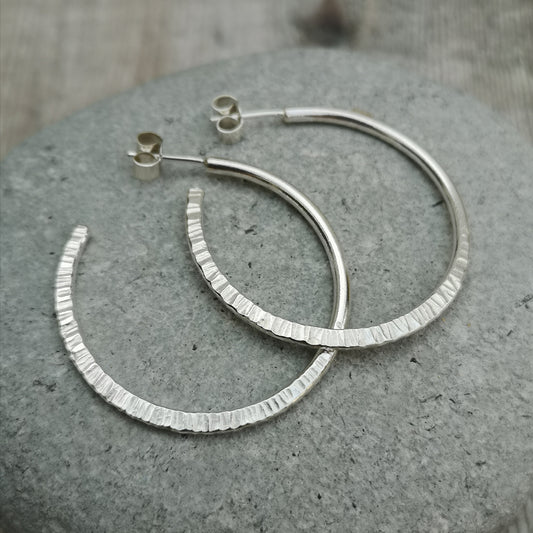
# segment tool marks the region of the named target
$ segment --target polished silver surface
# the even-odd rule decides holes
[[[85,344],[74,311],[74,288],[77,265],[89,238],[88,227],[79,224],[74,230],[64,249],[56,274],[55,305],[60,332],[73,363],[86,381],[104,400],[133,418],[154,426],[184,433],[215,433],[233,430],[265,421],[279,414],[302,398],[320,379],[329,367],[337,352],[330,349],[320,349],[304,372],[290,384],[269,398],[242,408],[219,412],[188,412],[167,408],[142,399],[124,388],[103,370]],[[201,161],[209,172],[242,178],[262,185],[276,192],[299,210],[310,223],[325,245],[330,260],[334,285],[334,295],[333,310],[330,322],[332,328],[345,326],[349,307],[349,294],[348,279],[339,243],[325,218],[307,197],[288,184],[270,174],[251,166],[221,159],[210,158]],[[189,221],[193,221],[189,230],[192,240],[191,247],[196,247],[194,232],[199,214],[196,205],[203,193],[198,188],[189,192],[189,200],[193,199],[187,210]]]
[[[189,230],[194,229],[193,234],[189,233],[189,240],[196,245],[191,247],[195,261],[211,289],[230,309],[249,323],[277,338],[312,346],[320,346],[342,349],[362,348],[382,345],[399,340],[421,330],[444,312],[456,297],[461,287],[468,263],[469,241],[469,232],[465,210],[457,191],[447,174],[428,153],[404,135],[373,119],[359,113],[318,107],[298,108],[288,108],[281,111],[257,111],[241,114],[237,101],[232,97],[235,103],[234,114],[241,127],[244,118],[282,116],[285,123],[321,123],[341,126],[360,131],[384,141],[405,154],[432,179],[445,200],[453,224],[453,252],[450,264],[440,284],[421,304],[406,314],[375,326],[349,329],[317,327],[294,322],[269,313],[248,299],[229,283],[220,271],[209,252],[203,233],[201,211],[201,198],[193,196],[191,208],[195,207],[193,220],[189,220]]]

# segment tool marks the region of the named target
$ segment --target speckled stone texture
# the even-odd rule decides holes
[[[290,51],[207,66],[156,81],[92,107],[36,135],[16,149],[2,162],[2,325],[0,449],[0,526],[7,532],[287,531],[486,532],[505,526],[525,501],[533,471],[532,311],[533,285],[533,154],[530,146],[479,103],[416,77],[384,58],[329,51]],[[205,188],[206,235],[217,263],[239,289],[265,308],[295,320],[326,326],[333,293],[326,255],[311,229],[289,205],[259,187],[220,177],[213,178],[191,165],[165,163],[162,179],[146,184],[134,180],[126,150],[134,147],[136,132],[153,129],[164,136],[166,151],[229,157],[267,169],[304,190],[324,211],[342,241],[353,287],[351,326],[370,325],[409,310],[430,293],[445,271],[451,248],[450,223],[437,191],[408,160],[380,141],[343,129],[317,125],[288,126],[270,121],[246,122],[244,140],[236,146],[221,145],[208,119],[210,99],[222,91],[238,95],[244,108],[316,105],[363,110],[410,136],[424,146],[449,173],[464,199],[472,232],[471,263],[464,291],[443,318],[412,338],[379,349],[341,353],[324,379],[306,399],[273,422],[239,432],[215,436],[184,436],[148,427],[121,414],[98,398],[77,373],[63,348],[53,313],[53,285],[58,256],[76,223],[88,224],[92,237],[81,263],[77,287],[77,311],[87,344],[105,370],[135,394],[170,407],[196,410],[238,407],[272,394],[305,368],[314,351],[270,339],[226,311],[203,282],[188,252],[185,230],[186,193],[190,185]]]

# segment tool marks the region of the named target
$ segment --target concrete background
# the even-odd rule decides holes
[[[2,162],[2,357],[0,361],[0,523],[7,531],[384,531],[491,532],[507,527],[522,510],[530,487],[533,462],[531,320],[533,245],[530,237],[533,157],[530,145],[481,104],[417,77],[393,60],[338,51],[298,51],[240,59],[164,78],[92,107],[30,138]],[[166,164],[163,178],[148,185],[133,180],[125,150],[134,146],[135,133],[148,128],[162,133],[168,150],[230,157],[269,169],[303,190],[323,209],[342,241],[353,286],[352,325],[368,325],[412,308],[433,288],[445,270],[450,254],[450,222],[436,190],[406,159],[378,141],[336,128],[248,123],[244,140],[234,147],[220,145],[208,120],[208,103],[216,92],[238,93],[244,107],[313,104],[362,109],[419,141],[450,172],[464,200],[472,229],[471,265],[464,290],[446,315],[419,335],[380,349],[340,354],[324,380],[304,401],[274,421],[250,430],[221,436],[187,437],[149,428],[122,415],[95,396],[70,363],[61,344],[53,312],[53,282],[58,256],[75,223],[87,223],[93,236],[81,264],[77,288],[77,312],[88,345],[104,368],[119,382],[151,401],[184,409],[222,409],[257,400],[283,386],[307,365],[311,352],[267,338],[228,313],[205,287],[189,256],[184,231],[184,212],[188,186],[205,188],[206,234],[217,262],[239,288],[264,307],[297,320],[326,324],[331,300],[331,279],[325,255],[316,237],[292,208],[263,190],[177,165]]]

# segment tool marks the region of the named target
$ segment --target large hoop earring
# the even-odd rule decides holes
[[[194,234],[189,233],[189,240],[196,243],[196,248],[192,248],[195,260],[204,278],[210,287],[226,306],[246,321],[274,337],[310,346],[320,346],[341,349],[364,348],[382,345],[399,340],[420,331],[444,312],[456,297],[462,285],[468,263],[469,241],[469,232],[465,210],[457,190],[445,172],[429,154],[407,137],[384,124],[359,113],[334,109],[316,107],[288,108],[280,110],[251,111],[247,113],[241,113],[237,98],[226,95],[214,98],[212,107],[218,115],[212,118],[223,142],[231,143],[241,138],[244,118],[279,117],[285,123],[318,123],[342,126],[368,134],[386,142],[406,155],[426,173],[435,184],[446,202],[453,226],[453,256],[443,279],[426,300],[409,312],[392,320],[370,327],[343,329],[327,328],[301,324],[271,314],[249,300],[227,281],[218,268],[208,250],[202,230],[201,201],[196,197],[190,207],[196,207],[194,219],[189,221],[189,228],[195,227]]]
[[[281,413],[298,401],[319,381],[329,367],[337,352],[330,349],[320,349],[304,372],[289,385],[267,399],[242,408],[218,412],[186,412],[157,405],[141,398],[124,388],[103,370],[85,344],[74,311],[74,288],[77,266],[89,238],[88,227],[80,225],[75,227],[65,247],[57,269],[55,291],[55,305],[60,334],[75,366],[85,380],[104,400],[132,418],[154,426],[184,433],[213,433],[233,430],[265,421]],[[140,135],[138,139],[138,152],[129,154],[134,157],[137,178],[148,180],[158,177],[160,161],[164,158],[201,164],[212,174],[223,174],[257,183],[273,191],[296,207],[318,234],[327,251],[333,276],[334,288],[333,310],[330,321],[331,328],[343,328],[346,323],[349,307],[349,283],[339,243],[326,218],[307,197],[289,184],[271,174],[251,166],[223,159],[180,156],[164,156],[161,151],[162,141],[159,136],[149,133]],[[193,251],[198,255],[202,252],[195,239],[197,208],[195,204],[204,193],[199,189],[190,189],[187,213],[189,220],[189,234]],[[220,291],[224,293],[224,284],[213,281]]]

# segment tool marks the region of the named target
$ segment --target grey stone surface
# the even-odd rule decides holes
[[[2,164],[2,302],[0,524],[8,532],[27,531],[489,531],[509,522],[525,499],[533,473],[532,375],[531,349],[533,276],[532,212],[533,158],[531,147],[480,104],[411,75],[382,57],[323,51],[293,51],[240,59],[167,77],[106,101],[46,129],[19,146]],[[248,123],[244,141],[232,147],[220,145],[207,118],[210,98],[225,91],[239,96],[244,108],[307,104],[363,109],[418,141],[448,170],[464,199],[472,229],[472,261],[465,289],[444,318],[410,339],[376,350],[342,353],[318,387],[300,404],[269,424],[222,436],[183,436],[151,428],[121,415],[92,392],[65,355],[53,314],[53,281],[58,256],[75,223],[88,224],[92,237],[79,269],[77,311],[89,347],[107,371],[120,383],[153,402],[184,409],[230,408],[260,399],[280,388],[305,367],[314,352],[269,339],[229,314],[205,287],[188,254],[184,223],[187,188],[195,184],[205,188],[206,231],[215,259],[238,287],[266,308],[291,318],[325,326],[331,305],[331,279],[324,251],[308,226],[287,204],[260,188],[223,178],[212,178],[191,167],[166,164],[163,178],[147,185],[133,180],[125,149],[133,147],[136,132],[151,129],[163,134],[168,152],[226,156],[267,169],[305,190],[326,213],[343,243],[353,285],[352,325],[369,325],[410,309],[432,289],[446,268],[451,242],[448,218],[437,191],[409,161],[379,141],[335,127]]]

